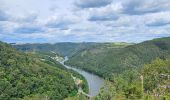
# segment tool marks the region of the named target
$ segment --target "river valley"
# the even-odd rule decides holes
[[[89,95],[93,97],[94,96],[98,95],[99,92],[101,87],[104,86],[104,79],[98,76],[91,73],[85,71],[81,69],[77,69],[77,68],[66,65],[63,63],[68,60],[68,57],[65,57],[64,61],[60,62],[63,66],[64,65],[64,67],[68,68],[66,69],[71,69],[77,72],[83,76],[84,76],[88,83],[89,89]]]

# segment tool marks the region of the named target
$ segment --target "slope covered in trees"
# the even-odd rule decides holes
[[[117,100],[122,99],[138,100],[140,99],[153,100],[163,98],[166,100],[169,100],[169,96],[170,90],[168,87],[170,82],[168,77],[170,73],[169,72],[170,60],[166,59],[170,54],[170,37],[165,38],[161,38],[143,42],[138,44],[131,45],[124,43],[98,43],[94,44],[94,43],[86,45],[81,46],[77,46],[65,45],[61,45],[66,49],[59,49],[64,53],[62,53],[57,50],[48,48],[40,49],[38,48],[43,48],[43,45],[37,48],[30,46],[36,44],[31,44],[28,48],[23,45],[15,46],[17,49],[27,51],[37,51],[43,55],[51,55],[50,51],[54,51],[61,55],[65,56],[70,53],[68,62],[65,63],[76,67],[81,68],[104,77],[109,80],[107,83],[105,88],[101,90],[101,93],[94,99],[99,100],[104,100],[108,99],[109,100],[113,99]],[[142,83],[141,76],[143,76],[143,85]],[[74,99],[77,97],[69,98],[70,99]],[[70,51],[69,46],[71,49]]]
[[[42,100],[43,99],[57,100],[61,100],[73,94],[77,91],[77,87],[75,85],[70,73],[60,68],[63,65],[57,64],[53,64],[49,59],[48,63],[45,61],[41,61],[40,59],[29,53],[24,53],[16,51],[16,50],[9,45],[5,43],[0,42],[0,100],[13,100],[24,99],[28,100],[38,98]]]
[[[32,51],[44,53],[49,54],[51,54],[51,51],[55,52],[62,56],[71,56],[75,54],[75,53],[87,48],[92,47],[98,45],[100,45],[100,43],[78,43],[62,42],[64,43],[48,44],[49,43],[43,44],[28,44],[14,45],[14,46],[17,50],[26,51],[32,52]]]
[[[75,54],[74,56],[70,57],[70,59],[67,63],[67,64],[81,68],[99,75],[104,77],[109,78],[114,74],[116,73],[120,73],[125,70],[132,69],[137,69],[142,67],[143,65],[144,64],[149,63],[157,57],[164,59],[165,58],[170,54],[170,39],[168,36],[167,38],[153,39],[155,40],[147,41],[143,42],[138,44],[132,45],[122,48],[113,48],[115,47],[110,48],[104,47],[106,48],[100,47],[102,48],[96,48],[86,49],[82,51]]]
[[[153,63],[145,65],[144,65],[140,71],[134,70],[127,70],[120,74],[116,75],[113,76],[111,81],[108,81],[105,88],[102,89],[100,93],[95,99],[96,100],[169,100],[170,98],[170,58],[163,60],[158,58],[155,60],[151,62]]]

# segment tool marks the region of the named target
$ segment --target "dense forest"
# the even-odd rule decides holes
[[[50,60],[43,59],[43,60],[38,57],[41,57],[30,53],[26,53],[20,52],[16,50],[6,43],[0,42],[0,100],[16,100],[20,99],[27,100],[33,99],[34,100],[62,100],[67,97],[70,96],[74,96],[77,92],[77,87],[74,82],[71,76],[71,74],[75,75],[77,77],[84,78],[81,76],[77,73],[68,71],[69,70],[63,69],[62,65],[54,61]],[[84,84],[84,90],[85,88],[87,93],[88,91],[87,84],[88,83]]]
[[[137,71],[138,70],[127,70],[120,74],[114,75],[111,80],[107,81],[105,88],[101,89],[101,91],[99,95],[94,99],[97,100],[142,100],[170,100],[170,58],[168,58],[165,60],[159,59],[161,58],[156,58],[156,60],[152,61],[151,64],[147,64],[143,66],[141,70]]]
[[[101,47],[97,48],[87,49],[83,51],[78,53],[71,58],[67,64],[72,64],[72,66],[77,66],[84,69],[89,71],[100,75],[106,78],[106,80],[107,80],[105,85],[101,90],[98,96],[93,98],[96,100],[141,100],[139,99],[146,100],[169,100],[170,98],[170,42],[170,38],[158,38],[160,39],[155,39],[150,41],[146,41],[138,44],[128,46],[120,47],[105,48]],[[77,60],[76,62],[74,61]]]
[[[133,69],[139,69],[145,64],[149,63],[157,57],[164,59],[170,54],[170,39],[168,36],[167,38],[153,39],[155,40],[147,41],[138,44],[127,46],[121,47],[113,45],[112,47],[105,47],[101,46],[98,48],[94,48],[86,49],[82,51],[75,54],[74,56],[70,57],[69,62],[68,60],[67,64],[81,68],[93,73],[94,73],[106,78],[111,78],[113,74],[121,73],[122,72],[126,70]]]
[[[62,42],[64,43],[60,43],[50,44],[49,43],[43,44],[28,44],[30,43],[26,44],[14,45],[12,46],[15,47],[17,50],[31,52],[39,52],[49,54],[51,54],[51,51],[58,53],[61,56],[67,56],[69,57],[80,51],[85,50],[83,49],[94,47],[102,44],[100,43],[95,43],[91,42],[87,43],[78,43]]]
[[[47,65],[42,67],[49,70],[52,69],[57,69],[52,71],[52,73],[47,73],[46,72],[47,76],[53,77],[53,71],[57,73],[55,76],[57,80],[56,84],[63,82],[60,87],[63,86],[62,90],[59,91],[65,90],[62,92],[52,92],[52,90],[49,92],[42,92],[38,90],[35,92],[28,92],[31,93],[18,98],[33,98],[48,97],[53,99],[58,98],[62,99],[68,97],[66,100],[87,100],[87,98],[80,94],[76,96],[77,88],[74,84],[70,77],[70,73],[75,76],[85,81],[85,82],[82,86],[84,91],[88,92],[87,82],[85,80],[84,77],[73,71],[69,71],[63,67],[57,62],[49,58],[49,56],[54,57],[57,55],[60,56],[69,56],[69,59],[66,64],[83,69],[90,72],[94,73],[104,78],[105,78],[106,82],[105,86],[101,90],[98,96],[92,98],[95,100],[141,100],[169,100],[170,98],[170,40],[170,36],[165,38],[160,38],[151,40],[136,44],[120,43],[68,43],[46,44],[33,44],[13,45],[17,50],[26,51],[26,53],[22,53],[12,49],[8,44],[1,43],[2,46],[5,45],[16,54],[20,54],[23,61],[22,62],[27,64],[27,59],[29,58],[30,67],[28,66],[29,69],[33,70],[31,66],[35,63],[37,64],[35,68],[40,66],[39,63]],[[15,68],[20,69],[24,68],[25,73],[25,67],[8,67],[11,68]],[[62,74],[65,78],[57,78],[59,77],[58,73]],[[5,72],[12,73],[2,67]],[[8,52],[8,50],[1,50],[1,52]],[[5,53],[1,53],[2,56],[7,56]],[[56,98],[55,93],[59,93]],[[14,58],[17,58],[16,55],[14,55]],[[26,57],[26,62],[23,58]],[[8,61],[11,63],[14,61]],[[67,79],[69,81],[63,81]],[[16,62],[13,64],[11,65],[15,65]],[[9,64],[6,62],[4,64]],[[6,58],[4,61],[7,61]],[[3,64],[2,60],[1,65]],[[21,59],[17,59],[17,61]],[[11,86],[17,87],[13,85]],[[32,76],[28,77],[31,78]],[[55,46],[60,45],[61,46]],[[2,66],[8,66],[4,65]]]

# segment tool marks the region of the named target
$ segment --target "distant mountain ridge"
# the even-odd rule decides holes
[[[72,56],[78,52],[79,52],[85,49],[89,49],[91,48],[98,47],[109,44],[111,43],[101,43],[89,42],[77,43],[65,42],[61,43],[63,42],[59,43],[51,44],[47,43],[41,44],[42,43],[28,44],[30,43],[25,44],[13,45],[13,47],[14,47],[18,50],[26,52],[25,51],[31,52],[35,51],[43,53],[50,53],[52,51],[57,53],[62,56],[67,56],[71,57]],[[114,44],[117,45],[130,45],[127,43],[120,43],[118,44]]]

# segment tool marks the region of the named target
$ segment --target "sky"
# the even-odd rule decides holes
[[[170,36],[170,0],[0,0],[0,41],[11,43],[45,43],[68,42],[136,42],[136,43],[155,38],[164,37]]]

